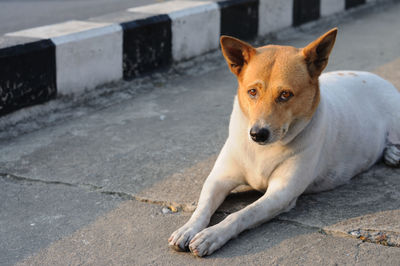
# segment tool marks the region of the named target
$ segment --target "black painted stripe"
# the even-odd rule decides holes
[[[320,0],[294,0],[293,5],[293,26],[297,26],[302,24],[308,22],[319,19],[320,15]]]
[[[221,35],[227,35],[232,36],[243,39],[249,40],[257,37],[258,32],[259,6],[259,0],[228,0],[226,1],[219,1],[218,4],[220,8],[221,12]]]
[[[41,40],[34,42],[18,45],[0,49],[0,115],[3,115],[26,106],[42,103],[56,97],[57,92],[56,83],[56,65],[55,46],[51,40]]]
[[[121,24],[123,31],[123,73],[124,79],[131,79],[141,74],[170,65],[172,61],[172,45],[171,20],[168,15],[158,15],[147,18],[124,23]]]
[[[345,8],[347,9],[361,5],[366,3],[366,1],[364,0],[346,0],[345,3]]]

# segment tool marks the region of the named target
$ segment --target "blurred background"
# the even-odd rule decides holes
[[[160,2],[163,0],[0,0],[0,35],[7,33],[40,26],[62,22],[69,20],[81,20],[123,10],[128,8]]]

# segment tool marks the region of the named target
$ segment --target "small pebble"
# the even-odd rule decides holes
[[[165,207],[162,208],[162,213],[165,214],[172,212],[171,211],[169,208]]]
[[[351,231],[350,234],[354,236],[359,237],[361,235],[359,231],[355,230],[356,231]]]
[[[171,205],[170,207],[169,205],[169,209],[173,212],[177,212],[179,210],[177,208]]]

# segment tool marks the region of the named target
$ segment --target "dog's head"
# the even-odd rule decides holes
[[[249,44],[235,38],[223,35],[220,40],[223,54],[231,71],[237,76],[238,84],[238,96],[240,108],[249,121],[249,138],[260,144],[266,144],[282,140],[294,124],[308,122],[314,113],[319,103],[320,96],[319,91],[318,77],[326,66],[328,62],[328,58],[336,38],[337,31],[335,27],[305,47],[299,49],[294,47],[271,45],[255,48]]]

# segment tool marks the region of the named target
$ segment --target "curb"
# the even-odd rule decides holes
[[[171,1],[133,8],[123,11],[89,19],[85,21],[71,21],[9,33],[0,37],[0,116],[24,107],[45,102],[57,96],[80,92],[102,84],[121,79],[129,80],[141,75],[170,65],[174,62],[188,59],[219,48],[219,35],[229,35],[248,40],[292,26],[296,26],[326,16],[345,11],[350,8],[372,2],[381,2],[385,0],[230,0],[216,1]]]

